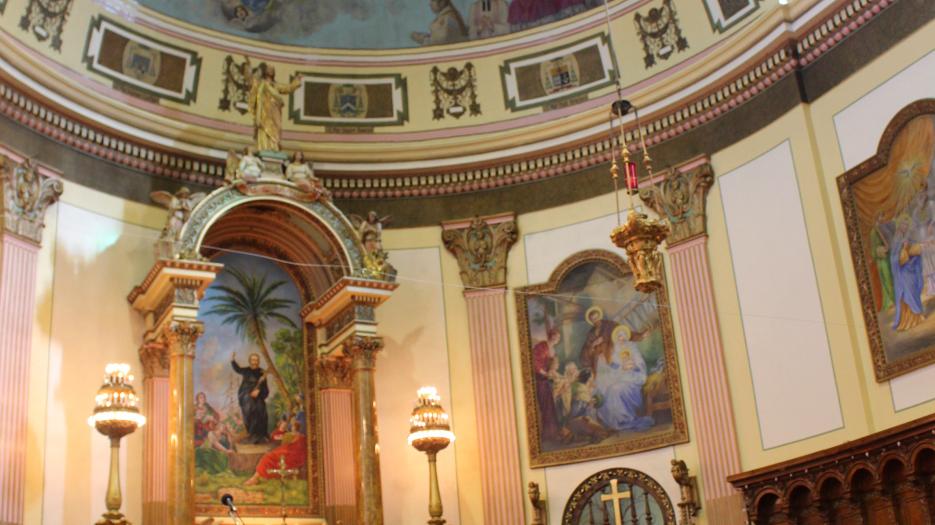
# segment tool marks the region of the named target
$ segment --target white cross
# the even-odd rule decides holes
[[[623,525],[623,522],[621,512],[620,501],[632,498],[631,497],[631,491],[622,492],[618,492],[618,479],[611,479],[610,482],[611,490],[610,494],[602,494],[601,499],[602,503],[604,502],[611,501],[614,509],[614,525]]]

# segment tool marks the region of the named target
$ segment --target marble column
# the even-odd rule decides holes
[[[152,508],[164,513],[166,519],[161,521],[155,514],[145,513],[143,525],[191,525],[194,520],[194,430],[193,417],[194,405],[193,364],[197,340],[203,331],[203,324],[197,321],[199,302],[205,290],[224,265],[202,261],[175,259],[159,259],[139,286],[135,287],[128,298],[134,309],[142,313],[147,327],[141,356],[145,370],[148,365],[146,352],[152,352],[161,345],[159,367],[167,366],[167,382],[153,381],[152,399],[144,399],[144,406],[153,408],[154,412],[147,425],[155,427],[152,441],[144,438],[144,457],[153,461],[163,458],[163,463],[146,463],[154,468],[147,472],[144,491],[148,494],[160,494],[164,490],[166,505],[160,506],[158,499]]]
[[[344,525],[357,525],[356,481],[354,472],[356,444],[354,438],[354,399],[351,381],[351,359],[346,356],[331,357],[325,356],[318,360],[318,378],[321,395],[321,409],[323,464],[325,488],[325,516],[331,524],[340,522]]]
[[[159,342],[147,342],[138,350],[144,373],[143,384],[143,412],[147,419],[147,423],[143,428],[144,455],[143,474],[143,523],[156,525],[168,523],[169,509],[167,467],[168,463],[170,390],[169,385],[169,357],[166,345]]]
[[[672,228],[667,244],[682,345],[681,350],[685,360],[695,429],[694,436],[698,445],[704,502],[702,506],[709,522],[728,525],[745,523],[742,497],[727,481],[727,476],[741,472],[740,459],[729,389],[712,288],[707,248],[706,219],[706,195],[715,180],[708,159],[698,158],[676,167],[664,174],[662,182],[640,193],[643,201],[669,222]]]
[[[484,523],[490,525],[513,525],[525,522],[524,513],[525,500],[521,477],[511,366],[506,304],[506,263],[509,250],[518,237],[514,213],[507,213],[472,220],[447,222],[442,225],[444,246],[458,259],[467,307],[477,430],[480,460]]]
[[[38,253],[41,245],[46,209],[62,195],[62,181],[43,174],[28,160],[19,163],[0,155],[0,176],[3,186],[3,227],[0,231],[0,347],[0,381],[5,387],[5,394],[0,402],[0,523],[19,524],[23,523],[26,478],[25,474],[28,406],[29,370],[36,302],[35,293]]]
[[[355,337],[345,343],[345,352],[351,359],[354,411],[354,424],[357,441],[356,463],[358,470],[357,480],[358,506],[358,525],[383,525],[382,500],[377,423],[374,373],[377,354],[383,347],[383,340],[377,337]]]
[[[194,522],[194,427],[193,423],[194,399],[193,368],[196,341],[203,331],[203,324],[186,320],[172,322],[166,327],[165,336],[168,344],[169,364],[169,381],[170,385],[168,431],[169,436],[168,449],[168,458],[169,472],[168,479],[169,523],[176,525],[188,525]]]

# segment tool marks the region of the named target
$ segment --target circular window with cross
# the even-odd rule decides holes
[[[616,468],[601,471],[587,478],[574,490],[565,507],[561,525],[676,525],[676,517],[672,503],[662,486],[651,477],[642,472],[626,468]]]

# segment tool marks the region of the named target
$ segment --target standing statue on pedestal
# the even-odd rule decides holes
[[[254,121],[256,146],[261,151],[279,151],[282,131],[282,110],[285,104],[282,95],[293,93],[301,85],[301,79],[297,76],[291,79],[290,84],[280,84],[275,81],[275,68],[270,65],[261,65],[260,69],[261,73],[257,76],[253,75],[249,59],[247,56],[243,68],[244,77],[249,84],[248,107]]]
[[[175,253],[177,244],[183,227],[188,220],[194,207],[205,197],[205,193],[191,193],[189,189],[183,186],[173,194],[166,191],[155,191],[150,194],[152,200],[168,210],[168,216],[156,246],[156,258],[172,258]]]

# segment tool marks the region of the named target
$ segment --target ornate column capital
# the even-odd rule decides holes
[[[194,358],[196,341],[204,331],[204,326],[201,322],[186,320],[174,320],[164,325],[163,334],[168,344],[168,354],[169,358],[177,356]]]
[[[713,170],[707,158],[702,157],[687,162],[673,168],[663,175],[663,180],[647,189],[640,192],[641,199],[661,217],[667,220],[671,229],[666,244],[671,247],[700,236],[706,235],[706,197],[714,182]]]
[[[144,378],[149,378],[160,377],[167,378],[169,373],[169,354],[167,345],[162,342],[154,341],[148,341],[141,346],[138,353],[144,372]]]
[[[371,369],[375,368],[376,355],[383,348],[384,344],[382,337],[365,336],[353,335],[343,342],[343,350],[345,354],[351,358],[353,370]]]
[[[317,362],[319,385],[320,389],[346,389],[348,390],[352,388],[352,361],[350,357],[345,355],[326,355],[320,357]]]
[[[7,157],[0,155],[0,177],[2,184],[3,227],[5,231],[28,240],[38,245],[41,244],[46,209],[58,200],[63,191],[63,184],[61,180],[41,174],[30,158],[20,163],[16,163]]]
[[[442,239],[447,250],[455,256],[459,264],[462,281],[465,287],[473,288],[505,286],[506,282],[508,252],[518,238],[518,230],[513,211],[493,216],[479,217],[469,220],[450,221],[442,224]]]

